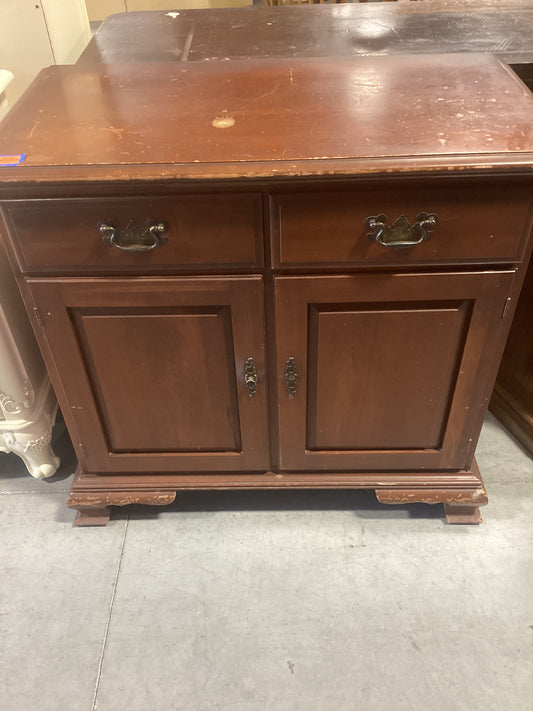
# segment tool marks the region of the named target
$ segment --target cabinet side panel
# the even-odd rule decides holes
[[[494,413],[531,453],[533,452],[533,259],[529,266],[500,367],[494,392],[490,407]]]

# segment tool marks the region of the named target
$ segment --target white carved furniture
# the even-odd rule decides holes
[[[56,472],[60,462],[51,449],[51,434],[57,410],[57,402],[41,358],[2,245],[0,243],[0,452],[13,452],[22,458],[32,476],[39,478],[48,478]]]
[[[32,476],[45,479],[55,473],[60,463],[51,448],[51,434],[57,411],[57,402],[41,358],[2,245],[0,245],[0,452],[14,453],[21,457]],[[14,77],[11,71],[0,69],[0,119],[9,109],[6,92]]]

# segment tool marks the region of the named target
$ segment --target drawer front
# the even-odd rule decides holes
[[[14,201],[3,203],[2,210],[17,253],[21,269],[24,273],[107,272],[149,271],[161,267],[187,270],[210,269],[237,269],[257,267],[263,265],[261,198],[258,193],[187,195],[156,197]],[[104,239],[97,226],[101,222],[118,224],[116,241],[120,245],[130,247],[136,227],[144,234],[140,239],[148,245],[155,243],[151,234],[145,235],[149,220],[165,223],[166,230],[161,244],[147,251],[124,251]],[[134,224],[133,230],[124,231],[132,219]]]
[[[316,266],[344,267],[353,266],[500,263],[521,261],[527,239],[530,192],[526,187],[508,188],[503,187],[452,189],[396,189],[391,185],[378,190],[322,191],[273,195],[271,201],[272,254],[275,267]],[[404,242],[419,241],[423,231],[415,226],[420,213],[437,214],[438,220],[432,231],[426,230],[427,237],[415,245],[401,248],[382,245],[373,240],[399,239]],[[385,214],[387,218],[386,225],[392,228],[396,220],[404,214],[409,224],[404,230],[398,225],[386,234],[378,235],[379,229],[370,230],[367,219]]]

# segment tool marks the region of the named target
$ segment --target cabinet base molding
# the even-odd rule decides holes
[[[142,504],[164,506],[173,502],[178,491],[190,490],[269,489],[339,489],[374,489],[379,502],[388,504],[425,503],[444,503],[447,523],[480,523],[479,506],[487,504],[488,500],[478,468],[474,460],[471,470],[448,473],[439,472],[409,473],[357,473],[305,472],[289,473],[267,472],[263,473],[171,474],[98,474],[77,471],[67,502],[68,506],[79,511],[74,526],[106,525],[110,516],[110,507],[132,504]]]
[[[129,490],[117,491],[104,491],[100,489],[86,489],[83,485],[84,476],[78,468],[67,502],[68,506],[77,510],[77,515],[74,522],[74,526],[105,526],[110,518],[110,506],[123,506],[131,504],[159,505],[161,506],[171,504],[175,499],[176,491],[165,491],[144,490],[133,491]]]
[[[435,504],[443,502],[446,519],[449,524],[478,524],[482,522],[479,506],[488,504],[488,498],[484,488],[481,486],[476,490],[414,489],[409,490],[393,489],[376,489],[376,497],[381,503],[388,504],[423,503]]]

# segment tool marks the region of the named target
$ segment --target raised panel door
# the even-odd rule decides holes
[[[32,279],[27,281],[39,310],[55,366],[61,375],[68,412],[78,433],[89,471],[190,471],[249,470],[268,468],[268,434],[266,413],[262,277],[199,278],[137,279]],[[245,364],[252,357],[258,381],[251,397],[245,382]]]
[[[280,463],[281,470],[430,470],[468,468],[488,395],[489,377],[496,368],[490,345],[499,327],[513,276],[513,271],[484,273],[356,275],[352,276],[276,277],[277,354]],[[286,387],[292,371],[292,386]]]

